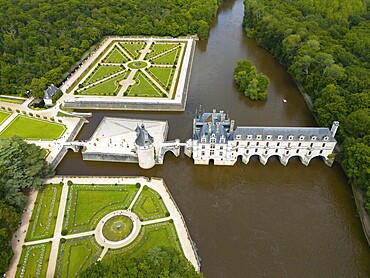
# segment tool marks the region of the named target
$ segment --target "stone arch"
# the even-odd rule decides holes
[[[303,156],[298,154],[295,154],[290,156],[287,158],[288,164],[289,162],[292,158],[299,158],[300,162],[303,163],[304,157]]]
[[[281,163],[282,159],[281,155],[277,153],[275,153],[270,155],[266,158],[267,162],[271,159],[269,158],[277,157],[278,158],[280,163]]]
[[[328,158],[322,155],[318,154],[318,155],[313,156],[309,158],[307,164],[309,164],[310,163],[312,159],[320,158],[320,156],[323,161],[324,161],[328,160],[326,159]]]

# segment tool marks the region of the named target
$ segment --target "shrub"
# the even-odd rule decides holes
[[[8,111],[11,112],[12,112],[12,109],[9,107],[8,106]]]
[[[73,185],[73,183],[70,179],[69,181],[68,179],[67,184],[69,186]]]
[[[50,119],[51,121],[55,121],[54,117],[51,117]]]
[[[170,215],[169,211],[168,213],[167,211],[165,214],[166,217],[169,217]]]
[[[18,109],[15,110],[17,111],[15,112],[20,113],[20,110]]]
[[[135,184],[136,188],[140,188],[141,184],[139,183],[137,183]]]
[[[61,233],[63,236],[67,235],[68,234],[68,230],[67,229],[63,229]]]
[[[46,121],[47,117],[48,116],[43,116],[43,120],[44,118]]]
[[[66,241],[65,237],[64,239],[63,237],[60,241],[61,243],[65,243]]]
[[[42,117],[38,114],[36,114],[36,117],[38,118]]]
[[[29,112],[29,116],[33,116],[33,113]]]

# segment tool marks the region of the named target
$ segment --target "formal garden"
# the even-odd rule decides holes
[[[140,187],[136,185],[90,185],[70,184],[68,194],[63,227],[63,233],[79,233],[94,230],[102,217],[111,212],[118,210],[124,210],[128,208]]]
[[[67,128],[62,124],[53,122],[25,116],[19,114],[0,134],[0,138],[8,138],[14,135],[30,140],[39,140],[37,139],[46,140],[54,140],[60,138],[63,134]]]
[[[60,200],[61,193],[63,184],[52,184],[43,186],[39,191],[35,203],[26,237],[26,241],[32,241],[47,238],[53,237],[58,211]]]
[[[94,61],[85,74],[80,77],[72,92],[74,95],[87,96],[105,96],[128,97],[170,98],[171,94],[177,87],[178,78],[182,63],[182,58],[184,54],[187,43],[184,41],[179,42],[148,40],[140,40],[121,40],[113,41],[99,57]]]
[[[23,248],[19,263],[17,267],[16,277],[22,278],[25,277],[46,277],[46,273],[48,265],[49,260],[49,256],[51,248],[51,242],[37,244],[33,245],[23,246]]]
[[[92,264],[97,261],[102,251],[102,247],[96,242],[93,236],[89,236],[85,237],[81,237],[70,239],[62,239],[59,246],[57,264],[56,263],[55,277],[60,277],[64,278],[71,277],[77,277],[80,272],[85,269]]]
[[[140,255],[153,248],[158,246],[175,248],[180,254],[184,255],[175,225],[162,197],[157,191],[146,185],[137,184],[78,184],[68,180],[58,183],[45,184],[39,191],[36,199],[26,235],[26,240],[17,269],[17,277],[46,277],[49,258],[56,259],[54,277],[76,277],[85,269],[98,260],[100,256],[111,256],[119,253],[131,255]],[[55,234],[57,218],[63,221],[60,235]],[[56,239],[59,246],[58,250],[52,255],[50,243]],[[59,204],[63,201],[65,205],[63,216],[58,218]],[[63,186],[67,193],[62,196]],[[107,214],[111,214],[111,218],[104,218]],[[127,214],[118,211],[126,210]],[[108,245],[113,243],[118,245]]]

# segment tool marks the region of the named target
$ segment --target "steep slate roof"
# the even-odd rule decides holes
[[[55,94],[59,91],[59,88],[57,87],[53,84],[52,84],[45,90],[44,97],[46,99],[52,99]]]
[[[144,124],[142,124],[139,128],[139,125],[138,125],[135,130],[137,134],[137,137],[135,141],[135,144],[141,147],[147,147],[154,143],[154,139],[148,132],[145,128]]]

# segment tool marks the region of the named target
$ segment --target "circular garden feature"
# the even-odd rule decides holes
[[[133,228],[133,223],[131,219],[127,216],[121,215],[117,215],[119,216],[114,216],[108,220],[106,222],[103,227],[102,231],[105,238],[111,241],[120,241],[126,238],[131,232]]]
[[[148,63],[144,61],[134,61],[129,63],[128,62],[127,66],[132,69],[139,69],[144,68],[148,66]]]

